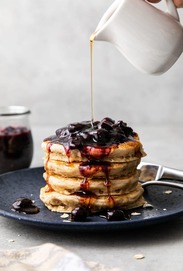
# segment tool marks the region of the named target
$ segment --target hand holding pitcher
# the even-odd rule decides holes
[[[183,0],[174,0],[174,3],[176,7],[179,7],[177,8],[183,7]],[[147,0],[152,3],[157,3],[161,1],[162,0]]]

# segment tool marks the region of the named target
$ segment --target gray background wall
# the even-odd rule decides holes
[[[32,112],[31,121],[33,125],[48,125],[52,124],[59,127],[70,122],[90,119],[90,70],[89,37],[96,27],[105,10],[110,6],[113,0],[10,0],[0,0],[0,105],[18,104],[28,106]],[[152,76],[140,73],[119,53],[112,44],[96,41],[94,49],[94,102],[95,118],[98,119],[107,116],[117,119],[122,119],[132,125],[138,126],[143,125],[160,125],[164,124],[183,125],[183,57],[165,74],[161,76]],[[179,10],[181,21],[183,21],[183,10]]]

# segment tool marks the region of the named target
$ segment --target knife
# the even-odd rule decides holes
[[[182,180],[183,182],[183,171],[181,170],[176,169],[152,163],[142,162],[141,162],[138,167],[141,171],[139,179],[141,181],[156,181],[160,179],[167,179]]]

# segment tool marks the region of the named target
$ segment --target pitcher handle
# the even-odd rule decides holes
[[[166,0],[167,10],[168,8],[168,13],[172,16],[178,21],[180,20],[179,17],[179,15],[176,7],[173,1],[174,0]]]

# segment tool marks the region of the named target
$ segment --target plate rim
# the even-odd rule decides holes
[[[13,210],[7,211],[1,208],[1,203],[0,205],[0,216],[1,216],[20,222],[34,226],[51,229],[64,230],[88,230],[86,231],[93,230],[105,230],[116,229],[123,230],[143,227],[160,223],[165,222],[174,218],[177,218],[183,215],[183,208],[180,210],[166,214],[166,211],[163,215],[157,216],[153,216],[148,218],[144,218],[136,220],[132,220],[114,221],[109,221],[111,222],[105,220],[104,222],[100,221],[100,222],[96,221],[76,222],[69,222],[59,221],[61,222],[45,221],[46,222],[36,219],[36,215],[33,217],[32,215],[28,215],[12,211]],[[24,173],[28,172],[29,174],[33,172],[41,171],[45,172],[43,167],[33,167],[31,168],[23,169],[6,173],[0,175],[0,181],[3,177],[6,178],[15,174]],[[46,208],[44,205],[43,203],[43,207]]]

